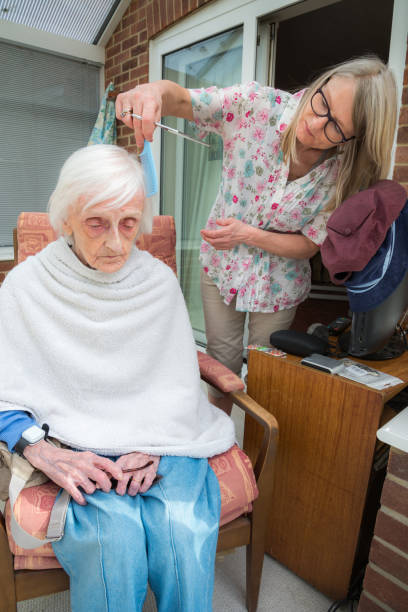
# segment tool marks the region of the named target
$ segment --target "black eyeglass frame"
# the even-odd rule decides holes
[[[313,112],[316,116],[323,117],[328,117],[326,124],[324,126],[324,133],[328,141],[335,145],[344,144],[356,138],[356,136],[354,136],[347,138],[337,122],[332,116],[328,102],[322,88],[327,82],[328,82],[329,78],[322,86],[315,91],[310,100],[310,104]],[[318,92],[321,95],[327,108],[327,112],[323,114],[316,112],[313,106],[313,100]],[[326,130],[327,125],[331,122],[334,124],[339,132],[342,138],[340,141],[334,141],[327,135]]]

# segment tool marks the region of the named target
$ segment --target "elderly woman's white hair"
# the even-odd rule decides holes
[[[51,224],[58,235],[63,234],[63,224],[69,214],[71,207],[82,201],[84,210],[96,204],[109,201],[108,208],[119,208],[134,198],[137,193],[145,193],[144,176],[142,167],[136,156],[115,145],[99,144],[79,149],[69,157],[61,168],[56,187],[49,200],[48,209]],[[146,199],[142,217],[138,233],[150,233],[152,222],[151,206],[148,199]]]

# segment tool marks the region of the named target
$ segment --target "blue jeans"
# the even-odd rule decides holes
[[[120,497],[113,490],[109,494],[98,491],[91,495],[86,495],[87,505],[82,506],[71,500],[67,514],[64,538],[52,544],[57,558],[70,577],[72,612],[137,612],[142,610],[149,583],[155,595],[159,612],[210,612],[212,608],[214,569],[221,501],[218,481],[207,460],[184,457],[162,457],[158,469],[163,478],[146,492],[133,497],[126,495]]]

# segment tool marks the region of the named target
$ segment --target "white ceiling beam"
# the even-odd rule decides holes
[[[0,40],[13,44],[39,49],[64,56],[83,60],[87,62],[99,65],[103,65],[105,61],[105,50],[103,46],[99,45],[91,45],[72,39],[49,33],[33,28],[0,19]]]

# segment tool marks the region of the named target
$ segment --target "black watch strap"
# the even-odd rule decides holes
[[[14,452],[15,452],[21,456],[25,456],[23,454],[24,449],[29,445],[29,442],[22,437],[21,437],[15,445],[14,448]]]

